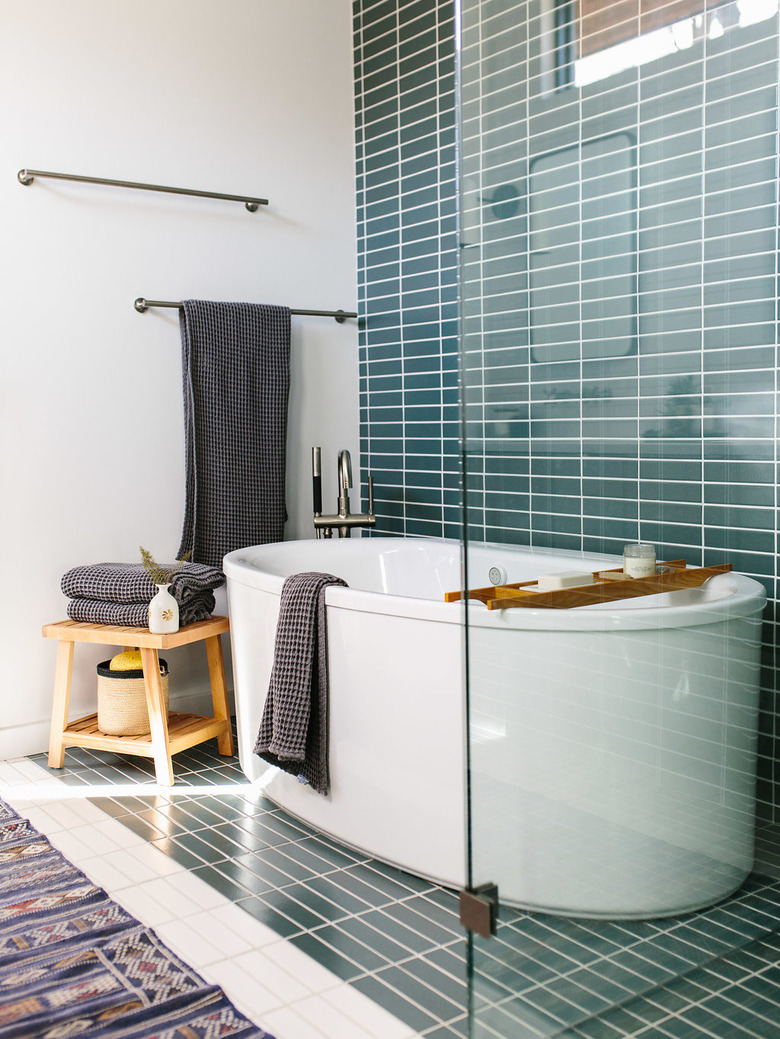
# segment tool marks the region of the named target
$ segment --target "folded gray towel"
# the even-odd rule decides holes
[[[71,620],[99,624],[117,625],[131,627],[148,627],[148,603],[114,603],[96,599],[76,598],[69,601],[67,607],[67,615]],[[194,596],[179,606],[179,621],[181,626],[207,619],[212,615],[215,604],[213,593],[207,591]]]
[[[287,578],[283,584],[275,642],[275,652],[269,688],[254,753],[291,774],[304,777],[320,794],[327,794],[329,785],[328,742],[328,678],[325,592],[328,586],[346,586],[346,582],[330,574],[318,573],[302,573]]]
[[[115,603],[148,603],[158,590],[140,563],[99,563],[74,567],[63,575],[61,582],[61,591],[70,599],[80,598]],[[200,563],[185,562],[179,566],[169,590],[180,606],[195,597],[221,586],[225,581],[224,574],[218,568]],[[167,567],[174,564],[162,564]]]
[[[191,552],[191,559],[220,567],[224,555],[237,548],[282,540],[286,516],[285,491],[286,437],[289,380],[290,308],[254,304],[184,300],[180,314],[185,436],[185,508],[179,557]]]

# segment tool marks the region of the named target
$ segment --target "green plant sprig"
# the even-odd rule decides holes
[[[166,567],[161,565],[156,562],[150,552],[142,546],[139,546],[143,566],[145,571],[153,583],[157,585],[165,585],[171,583],[176,573],[184,562],[188,561],[192,554],[191,550],[181,557],[171,566]]]

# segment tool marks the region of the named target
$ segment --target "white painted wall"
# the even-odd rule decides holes
[[[132,0],[40,0],[34,5],[4,3],[0,15],[0,84],[3,168],[0,178],[0,316],[0,463],[2,544],[0,758],[46,748],[56,645],[40,638],[41,625],[66,616],[59,577],[75,563],[136,559],[139,542],[159,557],[171,557],[178,548],[183,506],[183,450],[178,311],[157,309],[138,315],[134,298],[245,300],[309,309],[356,309],[351,23],[350,0]],[[310,447],[322,444],[328,495],[333,489],[338,448],[359,449],[356,323],[295,316],[293,323],[287,538],[310,536]],[[15,175],[25,167],[268,197],[271,205],[249,215],[242,204],[40,179],[25,189]],[[95,663],[111,653],[83,645],[76,649],[71,717],[94,711]],[[187,701],[207,687],[201,646],[172,655],[172,698]]]

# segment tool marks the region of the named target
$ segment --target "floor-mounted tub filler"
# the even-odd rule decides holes
[[[752,868],[760,627],[766,592],[757,581],[726,573],[700,587],[574,609],[489,609],[480,602],[468,604],[470,755],[474,882],[497,882],[502,902],[556,914],[629,918],[680,914],[713,903],[736,889]],[[346,844],[448,886],[465,885],[466,728],[464,702],[464,606],[443,601],[444,593],[461,587],[461,544],[455,540],[373,538],[278,543],[235,551],[226,557],[241,768],[276,804]],[[327,589],[330,690],[330,795],[324,798],[253,755],[271,669],[283,577],[302,571],[322,571],[342,577],[350,586]],[[614,556],[470,545],[469,585],[488,585],[491,568],[506,572],[508,581],[533,580],[541,573],[620,566]]]

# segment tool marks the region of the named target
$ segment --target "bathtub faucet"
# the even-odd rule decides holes
[[[352,486],[352,470],[350,453],[346,449],[339,452],[338,461],[338,495],[337,514],[322,516],[321,468],[321,449],[315,446],[312,450],[313,501],[315,537],[320,538],[331,538],[334,529],[338,530],[339,537],[350,537],[352,527],[373,527],[376,522],[373,497],[373,477],[368,477],[369,506],[367,514],[354,514],[350,512],[349,490]]]
[[[345,449],[339,452],[338,459],[338,485],[339,489],[338,504],[338,511],[339,515],[349,515],[349,496],[348,491],[352,486],[352,476],[351,459],[349,451]]]

